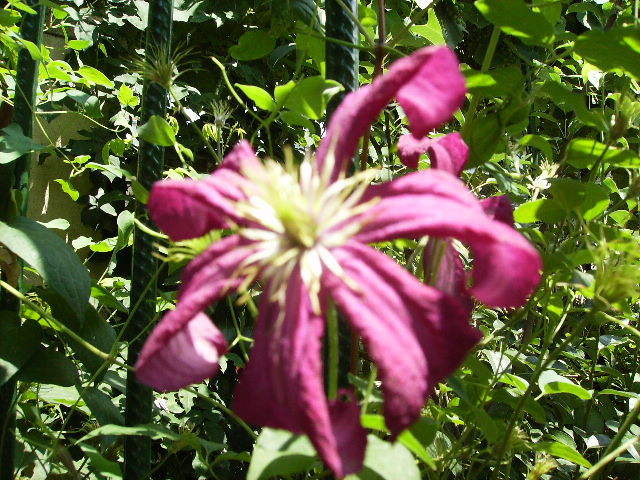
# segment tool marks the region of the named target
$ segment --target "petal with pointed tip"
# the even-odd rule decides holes
[[[227,342],[220,330],[215,326],[206,314],[199,313],[189,321],[182,328],[171,335],[155,355],[149,353],[153,348],[153,341],[146,344],[136,365],[136,375],[140,381],[160,391],[173,391],[188,385],[200,382],[215,375],[219,369],[219,358],[227,350]],[[181,314],[175,310],[164,316],[165,325],[173,322],[172,316]]]
[[[238,236],[230,236],[214,244],[190,264],[182,274],[183,283],[179,292],[179,301],[176,309],[166,314],[147,339],[136,364],[138,379],[160,391],[176,390],[187,385],[201,381],[217,373],[217,356],[224,352],[226,343],[222,335],[203,312],[205,308],[231,289],[237,288],[244,278],[235,274],[242,262],[252,251],[248,248],[242,248],[247,243]]]
[[[338,307],[365,342],[369,353],[378,367],[385,399],[384,410],[387,425],[394,437],[413,423],[436,384],[455,371],[468,352],[481,338],[480,332],[469,324],[469,313],[451,297],[422,283],[387,256],[367,246],[353,242],[331,251],[347,276],[362,288],[355,289],[342,278],[327,270],[323,277],[323,283]]]
[[[313,312],[308,292],[300,276],[300,272],[297,268],[290,278],[286,293],[286,303],[284,309],[268,298],[268,287],[263,295],[255,335],[255,342],[248,365],[241,378],[235,392],[234,411],[246,421],[259,425],[287,429],[295,433],[307,434],[324,462],[339,477],[359,471],[362,467],[366,442],[366,431],[360,426],[358,405],[353,401],[337,400],[328,402],[324,392],[322,350],[324,330],[324,319]]]
[[[491,218],[485,214],[480,203],[457,178],[445,172],[434,170],[427,170],[407,175],[388,183],[369,187],[362,200],[366,201],[378,197],[380,201],[363,215],[364,227],[354,238],[364,243],[370,243],[407,237],[415,238],[427,235],[438,237],[453,237],[469,245],[474,252],[473,285],[470,292],[487,305],[498,307],[515,307],[523,304],[539,282],[542,265],[538,252],[521,234],[503,222]]]
[[[155,183],[149,196],[148,207],[151,217],[155,223],[175,241],[199,237],[214,229],[229,227],[229,220],[237,224],[244,224],[243,219],[237,214],[233,203],[244,195],[239,187],[245,181],[240,174],[241,165],[258,161],[252,148],[246,141],[242,141],[226,156],[222,164],[209,176],[203,180],[167,180]]]
[[[327,129],[327,133],[317,150],[318,164],[322,167],[329,154],[335,155],[335,162],[333,166],[333,179],[342,171],[353,156],[360,140],[392,98],[397,97],[409,120],[410,129],[414,136],[419,138],[450,119],[455,111],[461,106],[465,98],[465,81],[460,71],[459,64],[454,53],[446,47],[426,47],[393,63],[388,72],[377,78],[369,85],[363,87],[347,95],[333,115]]]

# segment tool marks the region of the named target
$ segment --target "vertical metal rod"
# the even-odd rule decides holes
[[[339,82],[343,85],[344,91],[333,97],[327,108],[327,117],[330,117],[340,103],[348,93],[358,88],[359,84],[359,51],[355,48],[326,41],[326,77]],[[357,19],[358,13],[358,0],[344,0],[340,2],[333,0],[325,0],[326,24],[326,35],[352,44],[359,44],[359,39],[357,25],[353,19],[340,3],[350,9]],[[357,340],[352,342],[352,333],[346,321],[339,321],[339,328],[340,354],[339,361],[338,384],[341,388],[348,386],[348,375],[352,362],[351,355],[354,343],[357,349]]]
[[[127,338],[131,339],[128,352],[128,365],[134,365],[145,339],[140,334],[156,317],[156,283],[145,293],[146,286],[151,282],[158,267],[157,261],[153,255],[153,238],[137,228],[134,234],[130,305],[135,305],[142,299],[137,310],[128,327]],[[145,54],[148,59],[150,55],[170,55],[171,41],[173,0],[151,0],[149,7]],[[153,394],[150,388],[138,382],[133,372],[129,371],[127,375],[127,390],[125,412],[125,421],[128,426],[149,423],[152,417],[152,406]],[[142,436],[132,436],[125,439],[125,457],[124,480],[137,480],[148,477],[151,466],[151,438]],[[141,140],[139,152],[137,179],[145,188],[150,189],[153,183],[161,179],[164,166],[164,148]],[[168,93],[165,87],[155,82],[147,80],[144,85],[141,122],[145,122],[153,115],[164,116],[166,112]],[[135,215],[144,224],[150,224],[144,205],[137,203]]]
[[[18,54],[14,103],[13,122],[20,126],[25,136],[31,137],[33,133],[33,123],[39,67],[37,61],[33,59],[25,47]],[[14,474],[16,381],[10,380],[0,387],[0,480],[13,480]],[[11,215],[8,207],[10,200],[11,177],[16,189],[19,193],[18,203],[18,212],[22,215],[26,214],[28,201],[30,154],[25,154],[14,162],[4,166],[0,172],[4,180],[1,187],[8,190],[1,193],[6,209],[0,213]],[[31,42],[40,47],[42,40],[45,7],[38,5],[38,0],[27,0],[27,4],[37,12],[33,14],[24,13],[20,32],[23,39]],[[19,311],[20,305],[15,297],[0,291],[0,309]]]

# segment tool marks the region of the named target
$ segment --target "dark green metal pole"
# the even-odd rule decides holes
[[[134,366],[145,338],[140,334],[156,317],[156,292],[155,283],[147,290],[147,286],[153,281],[158,265],[153,255],[153,238],[137,229],[134,238],[130,303],[130,309],[140,302],[127,330],[127,338],[131,339],[128,352],[128,364]],[[173,4],[172,0],[150,0],[145,55],[170,54]],[[134,373],[129,371],[127,377],[127,391],[125,411],[125,421],[128,426],[149,423],[151,419],[153,395],[151,389],[137,381]],[[125,459],[124,480],[139,480],[148,476],[151,464],[151,439],[147,437],[127,437],[125,441]],[[137,179],[145,188],[150,189],[153,183],[161,179],[164,165],[164,148],[141,140],[139,152]],[[148,79],[144,85],[141,123],[145,122],[153,115],[164,116],[166,112],[168,93],[165,87]],[[144,223],[150,224],[144,205],[136,204],[136,217]]]
[[[342,100],[346,94],[358,88],[359,84],[359,51],[355,48],[331,42],[326,42],[326,77],[341,83],[345,90],[332,98],[327,113],[329,117]],[[326,36],[354,44],[359,44],[358,30],[354,21],[341,4],[348,8],[358,18],[358,0],[344,0],[340,2],[333,0],[325,0],[326,22]]]
[[[38,74],[38,62],[33,60],[26,48],[19,51],[14,102],[13,122],[20,126],[25,136],[32,137]],[[13,480],[14,474],[16,381],[10,380],[0,388],[0,480]],[[25,215],[27,209],[29,182],[29,170],[31,154],[25,154],[13,163],[3,165],[0,174],[3,180],[0,182],[1,214],[9,216],[18,212],[13,212],[11,189],[13,185],[19,193],[17,209],[21,215]],[[42,40],[45,7],[38,5],[38,0],[27,0],[27,4],[35,10],[36,14],[25,13],[20,30],[22,38],[31,42],[40,47]],[[14,311],[19,311],[20,303],[12,296],[0,291],[0,309]]]
[[[327,115],[329,117],[348,93],[358,88],[359,84],[359,51],[355,48],[331,42],[326,42],[326,77],[339,82],[343,85],[344,91],[333,97],[328,106]],[[348,8],[358,18],[358,0],[344,0],[340,2],[333,0],[326,0],[325,4],[326,22],[325,30],[326,36],[338,39],[353,44],[359,44],[358,29],[352,17],[344,7]],[[352,365],[352,354],[356,354],[357,343],[355,342],[347,322],[340,320],[339,325],[340,354],[339,361],[338,383],[341,388],[349,386],[348,375]]]

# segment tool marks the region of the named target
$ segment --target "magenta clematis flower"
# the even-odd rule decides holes
[[[433,170],[413,173],[388,183],[369,185],[371,175],[366,171],[347,178],[344,171],[357,149],[360,138],[394,96],[406,112],[412,133],[419,138],[449,119],[464,100],[465,87],[455,55],[446,48],[428,47],[394,63],[388,73],[347,96],[334,115],[315,157],[308,156],[296,170],[270,160],[261,163],[247,142],[240,142],[213,174],[203,180],[164,181],[155,184],[148,205],[152,218],[174,241],[197,237],[213,229],[230,228],[236,232],[211,246],[184,269],[176,309],[166,314],[147,340],[136,366],[139,379],[159,390],[173,390],[215,375],[226,344],[223,336],[203,311],[231,290],[243,291],[256,279],[263,287],[251,357],[235,392],[234,411],[248,422],[308,435],[323,461],[339,477],[362,469],[367,432],[360,426],[358,405],[350,393],[328,401],[324,392],[322,347],[327,309],[336,307],[364,342],[379,371],[385,403],[384,414],[393,438],[414,422],[434,386],[454,371],[482,334],[469,324],[469,310],[452,295],[421,283],[393,260],[366,244],[404,237],[456,237],[470,246],[475,256],[470,293],[491,306],[506,307],[521,305],[538,283],[541,264],[537,251],[516,230],[486,214],[480,202],[454,174]]]

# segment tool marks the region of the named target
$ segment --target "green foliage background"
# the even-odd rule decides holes
[[[162,46],[146,55],[158,61],[152,66],[142,60],[148,9],[147,1],[46,1],[44,47],[22,39],[19,29],[31,6],[12,0],[0,12],[0,75],[3,103],[13,103],[18,51],[40,61],[34,142],[14,124],[4,128],[0,141],[0,166],[9,165],[25,153],[38,152],[32,164],[29,219],[15,216],[10,202],[21,202],[17,190],[0,205],[0,266],[4,298],[22,295],[22,311],[0,310],[0,384],[17,381],[16,478],[122,478],[123,438],[139,434],[153,439],[151,479],[327,478],[308,440],[275,430],[253,430],[229,411],[232,389],[249,356],[254,315],[250,305],[238,306],[232,297],[210,311],[232,345],[216,378],[184,391],[155,395],[152,424],[124,427],[126,341],[122,334],[138,308],[129,302],[134,200],[145,203],[148,191],[135,177],[140,139],[166,147],[166,178],[197,178],[211,171],[239,138],[249,138],[261,155],[284,159],[288,147],[298,159],[322,137],[328,101],[342,88],[326,76],[325,33],[323,2],[311,0],[175,0],[171,62]],[[515,222],[543,254],[545,269],[541,286],[521,310],[500,312],[478,305],[472,319],[485,333],[485,339],[456,374],[441,385],[424,409],[422,419],[393,444],[388,443],[375,369],[361,348],[356,375],[350,377],[364,408],[363,423],[371,431],[365,469],[353,479],[635,479],[640,477],[640,436],[639,311],[640,247],[638,242],[640,45],[637,1],[411,0],[359,1],[359,83],[370,83],[375,69],[428,44],[445,44],[456,51],[468,83],[468,103],[440,133],[461,130],[472,152],[463,180],[481,197],[507,193],[515,205]],[[372,128],[367,153],[368,166],[379,168],[381,180],[406,174],[394,146],[407,127],[399,106],[391,105]],[[173,305],[181,266],[220,235],[176,245],[152,230],[162,262],[157,274],[159,313]],[[139,122],[144,77],[161,72],[171,91],[168,116]],[[420,277],[420,243],[399,241],[378,246]],[[19,258],[26,262],[22,293],[10,289]],[[378,39],[384,16],[385,39]],[[3,442],[13,440],[4,429]]]

